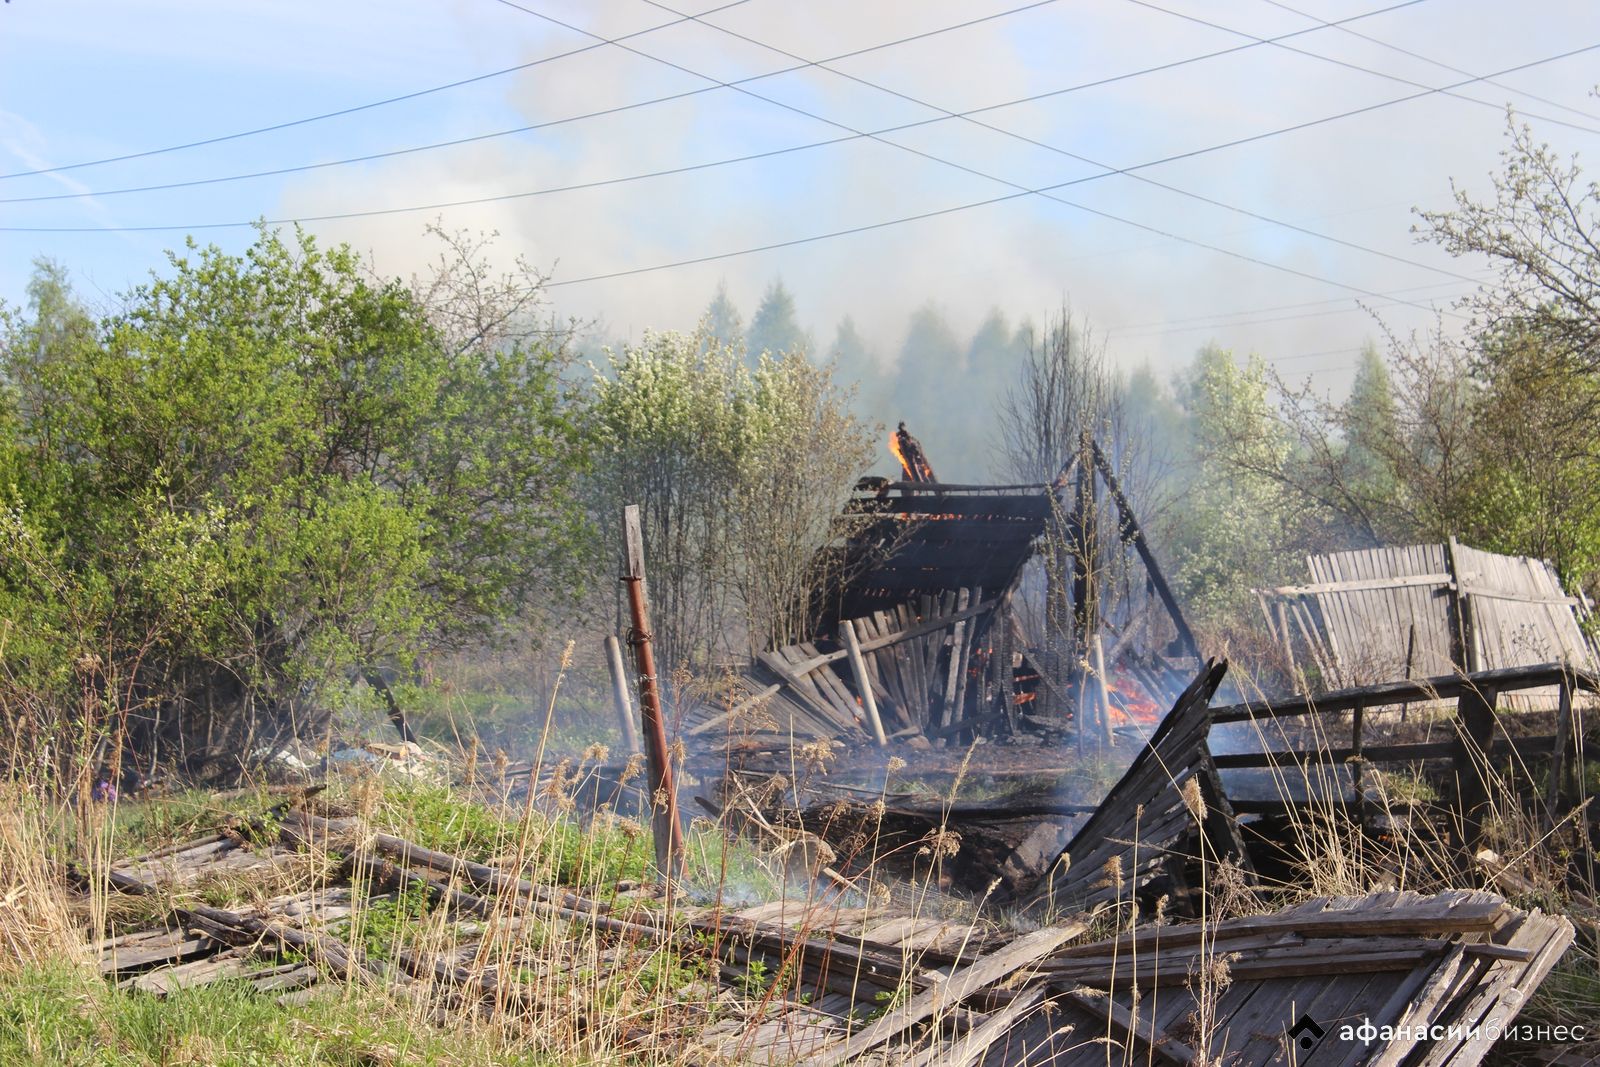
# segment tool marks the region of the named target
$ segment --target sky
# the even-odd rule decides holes
[[[648,329],[691,329],[721,282],[748,319],[765,288],[780,277],[795,295],[801,320],[825,346],[846,313],[886,360],[897,356],[910,312],[930,302],[967,333],[993,308],[1037,320],[1066,303],[1104,339],[1113,364],[1175,370],[1207,341],[1265,358],[1284,374],[1338,391],[1368,339],[1466,323],[1454,304],[1488,274],[1487,262],[1452,258],[1417,236],[1418,210],[1448,208],[1453,187],[1490,196],[1510,110],[1557,150],[1592,161],[1600,151],[1600,4],[1546,0],[886,0],[470,0],[363,2],[9,0],[0,10],[0,299],[19,304],[36,256],[65,264],[83,298],[109,308],[189,237],[238,251],[251,242],[250,220],[300,221],[323,242],[350,242],[384,273],[408,277],[438,254],[424,228],[498,232],[497,256],[522,256],[548,274],[551,311],[593,323],[596,337],[629,341]]]

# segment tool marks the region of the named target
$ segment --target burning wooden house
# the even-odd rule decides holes
[[[878,746],[917,739],[936,744],[1051,730],[1099,744],[1120,726],[1146,734],[1193,672],[1196,644],[1106,453],[1088,438],[1052,482],[984,485],[939,483],[921,446],[902,424],[889,440],[903,474],[899,480],[864,478],[844,509],[841,540],[820,552],[815,565],[823,576],[812,639],[761,653],[756,665],[732,682],[732,696],[692,712],[684,732],[704,744],[721,735],[749,745],[821,738]],[[1033,563],[1042,574],[1044,624],[1028,634],[1018,602]],[[1115,596],[1104,576],[1111,555],[1120,560],[1121,594]]]

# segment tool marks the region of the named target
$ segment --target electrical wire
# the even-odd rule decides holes
[[[336,110],[236,132],[135,152],[43,168],[0,174],[1,180],[64,172],[139,159],[232,141],[354,114],[439,93],[515,73],[599,49],[618,42],[644,36],[690,20],[685,16],[671,22],[663,23],[611,39],[603,39],[586,46],[505,68],[423,89]],[[702,14],[713,14],[746,4],[751,0],[732,0]]]
[[[1397,299],[1390,299],[1384,302],[1376,302],[1369,308],[1362,305],[1254,319],[1244,319],[1229,322],[1180,326],[1174,328],[1133,332],[1129,330],[1120,331],[1112,329],[1106,331],[1108,337],[1114,335],[1123,339],[1145,339],[1187,333],[1194,333],[1248,326],[1263,325],[1351,314],[1383,307],[1390,307],[1398,305],[1419,306],[1409,301]]]
[[[1274,46],[1292,53],[1387,80],[1439,93],[1444,96],[1501,111],[1502,105],[1451,91],[1465,84],[1486,81],[1500,75],[1490,75],[1484,78],[1473,77],[1464,82],[1442,87],[1434,87],[1401,76],[1281,43],[1281,40],[1272,40]],[[1126,2],[1193,23],[1260,43],[1268,43],[1268,39],[1203,18],[1164,7],[1150,0],[1126,0]],[[1600,134],[1600,129],[1523,110],[1525,116],[1591,134]]]
[[[1037,194],[1084,212],[1239,260],[1306,279],[1375,297],[1380,296],[1372,290],[1252,256],[1072,201],[1041,190],[1029,190],[1015,182],[897,142],[873,137],[882,143],[942,165],[1014,188]],[[716,78],[667,59],[652,55],[626,44],[616,46],[625,51],[692,76],[733,88],[739,93],[791,112],[858,134],[864,133],[845,124],[739,86],[730,86]],[[500,4],[528,14],[543,21],[581,33],[590,33],[580,27],[511,0],[495,0]],[[1442,89],[1429,87],[1421,95],[1429,95]]]
[[[1386,49],[1459,75],[1472,76],[1472,72],[1348,27],[1328,22],[1313,14],[1291,6],[1278,0],[1261,0],[1271,6],[1309,20],[1328,28],[1335,28],[1348,35]],[[1596,115],[1549,98],[1490,79],[1482,79],[1485,84],[1596,122],[1600,122],[1600,115]]]
[[[1300,302],[1248,309],[1231,312],[1221,312],[1192,316],[1154,320],[1117,327],[1110,327],[1107,332],[1138,331],[1228,318],[1325,307],[1331,304],[1342,304],[1353,299],[1349,297],[1336,297],[1322,300]],[[1441,282],[1392,290],[1385,297],[1447,288],[1458,288],[1457,282]],[[1490,279],[1489,275],[1475,280],[1481,283]],[[1216,323],[1218,327],[1228,323]]]
[[[714,92],[723,88],[753,83],[820,65],[904,45],[1038,8],[1057,0],[1033,0],[1021,6],[843,53],[814,62],[806,62],[728,82],[532,124],[443,141],[333,160],[205,178],[103,190],[91,190],[2,198],[0,204],[35,203],[167,191],[307,172],[450,148],[559,127]],[[652,177],[755,159],[855,139],[861,134],[699,165],[637,176]],[[548,191],[566,191],[587,187],[581,184]],[[685,16],[665,26],[691,21],[693,16]],[[616,38],[589,47],[598,48],[625,38]],[[628,179],[606,180],[598,184],[612,184]],[[892,129],[908,129],[907,124]]]
[[[868,135],[863,133],[725,160],[553,188],[401,207],[224,222],[159,224],[135,226],[0,226],[0,232],[25,233],[95,233],[201,231],[365,218],[479,205],[558,192],[579,190],[708,168],[734,162],[770,157],[808,148],[857,140]],[[577,284],[735,257],[899,225],[1009,201],[1029,194],[1050,192],[1110,176],[1110,172],[1072,179],[1021,192],[807,237],[720,254],[613,273],[547,283],[553,285]],[[1170,155],[1119,170],[1123,173],[1210,153],[1418,99],[1428,93],[1417,93],[1203,148]],[[1600,49],[1600,45],[1593,45],[1509,68],[1484,77],[1495,77]],[[931,119],[878,131],[893,132],[946,120]],[[1011,106],[1010,102],[976,109],[971,114]]]
[[[852,82],[938,112],[947,118],[958,118],[965,122],[1006,137],[1104,170],[1108,174],[1121,174],[1137,182],[1326,242],[1460,280],[1469,280],[1466,276],[1442,267],[1360,244],[1219,200],[1073,152],[995,124],[956,113],[938,105],[827,65],[828,61],[805,61],[804,57],[696,16],[686,16],[698,24],[751,44],[811,65]],[[640,0],[645,4],[673,15],[685,15],[658,0]]]

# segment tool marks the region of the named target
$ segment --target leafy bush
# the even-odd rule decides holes
[[[254,753],[321,730],[328,713],[318,694],[325,684],[486,633],[525,605],[570,592],[583,524],[573,481],[584,466],[583,441],[562,399],[560,349],[452,330],[463,308],[431,306],[404,284],[370,277],[349,248],[321,250],[309,236],[265,231],[243,256],[189,245],[165,275],[127,293],[124,309],[98,324],[73,300],[58,270],[41,267],[26,315],[8,315],[0,332],[0,627],[6,649],[0,694],[14,724],[38,736],[32,751],[93,750],[73,730],[113,734],[115,749],[160,754],[195,774],[229,775]]]

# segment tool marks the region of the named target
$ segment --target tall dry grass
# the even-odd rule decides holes
[[[61,828],[60,812],[51,808],[29,784],[19,781],[0,781],[0,974],[13,973],[22,968],[65,961],[86,962],[85,941],[88,926],[65,881],[57,858]]]

